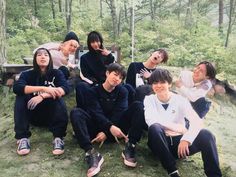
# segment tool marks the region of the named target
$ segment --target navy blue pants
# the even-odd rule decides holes
[[[34,110],[30,110],[26,107],[28,102],[32,97],[29,95],[25,95],[21,96],[16,96],[16,98],[14,110],[14,121],[15,125],[14,129],[15,131],[15,138],[18,139],[24,138],[28,138],[31,136],[31,132],[29,130],[30,124],[37,126],[45,126],[49,127],[49,129],[53,134],[54,137],[63,137],[66,135],[66,131],[68,122],[68,118],[66,106],[64,101],[62,98],[58,99],[45,99],[40,103],[36,106]]]
[[[75,136],[78,140],[80,147],[85,150],[85,152],[91,149],[92,149],[92,147],[91,140],[94,139],[99,132],[104,131],[99,129],[96,120],[92,117],[84,110],[80,108],[74,108],[71,112],[70,117],[73,129],[75,133]],[[126,134],[128,134],[129,140],[131,143],[136,144],[140,139],[141,138],[143,129],[145,129],[146,125],[144,118],[143,105],[141,102],[135,102],[130,105],[130,106],[128,110],[124,111],[124,112],[120,119],[118,127]],[[109,131],[107,135],[108,141],[114,141],[114,137],[112,136],[110,132]]]
[[[166,169],[168,173],[170,173],[176,170],[177,170],[175,161],[178,157],[177,153],[178,147],[181,137],[182,139],[182,135],[180,136],[170,137],[165,135],[164,131],[159,124],[153,124],[153,125],[149,127],[148,134],[148,145],[151,150],[158,159],[160,159],[162,166]],[[211,134],[211,132],[205,129],[201,130],[191,146],[189,146],[190,155],[192,155],[198,152],[201,152],[204,168],[205,174],[209,177],[218,177],[222,176],[221,171],[219,166],[219,162],[217,150],[215,141],[215,137]]]

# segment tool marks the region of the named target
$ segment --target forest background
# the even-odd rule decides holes
[[[78,35],[82,44],[86,46],[87,34],[94,29],[102,33],[105,41],[105,47],[115,44],[121,48],[122,62],[127,67],[131,61],[145,61],[152,51],[158,48],[165,48],[168,52],[170,57],[167,65],[172,67],[173,72],[177,73],[184,67],[191,68],[197,63],[203,60],[214,62],[218,73],[217,77],[222,80],[227,80],[232,84],[236,84],[236,77],[235,73],[236,63],[236,0],[135,0],[36,0],[0,0],[0,64],[5,62],[12,63],[22,63],[24,55],[32,57],[32,50],[41,44],[52,41],[62,41],[66,33],[72,30]],[[0,86],[1,105],[0,118],[0,145],[1,149],[0,157],[5,160],[0,162],[0,176],[84,176],[86,167],[83,160],[83,153],[71,137],[71,127],[69,127],[67,145],[68,149],[64,155],[58,158],[49,155],[50,148],[43,150],[41,149],[47,147],[51,137],[49,132],[33,129],[32,139],[34,146],[33,153],[26,157],[16,157],[13,128],[13,111],[14,95],[5,86]],[[224,176],[236,176],[236,152],[234,148],[236,144],[236,134],[234,128],[236,107],[230,98],[219,95],[211,99],[213,106],[206,119],[206,126],[213,131],[220,140],[219,151]],[[145,140],[140,143],[140,164],[137,170],[129,170],[124,167],[119,159],[121,148],[116,145],[104,145],[102,151],[109,162],[105,164],[100,176],[167,176],[159,163],[156,164],[146,146]],[[189,162],[179,162],[180,169],[184,176],[204,176],[200,156],[196,156]],[[66,99],[70,110],[75,104],[73,96],[69,95]],[[134,46],[132,49],[132,34],[134,41]]]

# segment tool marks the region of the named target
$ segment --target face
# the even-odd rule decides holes
[[[110,74],[107,70],[106,74],[106,78],[107,76],[106,80],[110,85],[114,87],[118,85],[122,82],[123,77],[121,76],[122,75],[114,71],[110,72]]]
[[[43,50],[38,50],[37,53],[36,57],[36,61],[40,68],[41,67],[47,67],[49,63],[50,57],[49,59],[49,55],[47,51],[42,49]]]
[[[193,80],[196,82],[200,82],[206,79],[208,79],[208,76],[206,76],[207,73],[206,66],[205,64],[201,64],[197,66],[196,66],[193,71]]]
[[[155,51],[157,52],[152,53],[151,57],[151,61],[156,64],[158,64],[162,62],[164,57],[162,53],[159,51]]]
[[[70,40],[65,42],[64,41],[63,48],[63,49],[65,53],[63,54],[69,55],[70,54],[74,54],[78,47],[79,47],[79,43],[75,40]]]
[[[160,82],[155,82],[152,84],[152,88],[155,94],[160,95],[164,94],[169,92],[169,88],[171,87],[171,83],[170,85],[167,81],[163,82],[159,81]]]
[[[94,42],[90,42],[92,43],[90,44],[93,49],[96,50],[100,49],[101,45],[101,42],[99,41],[92,41]]]

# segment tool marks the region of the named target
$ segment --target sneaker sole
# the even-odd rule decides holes
[[[132,168],[136,167],[137,163],[138,162],[133,163],[126,160],[125,156],[122,151],[122,156],[124,160],[124,164],[129,167],[134,167]]]
[[[57,149],[52,151],[53,155],[60,155],[64,153],[64,150],[61,150]]]
[[[104,162],[104,158],[102,157],[103,158],[99,161],[98,166],[94,171],[88,174],[87,173],[87,177],[92,177],[100,172],[102,163]]]
[[[30,153],[30,150],[28,149],[23,149],[21,150],[17,150],[17,154],[21,156],[22,156],[26,155]]]

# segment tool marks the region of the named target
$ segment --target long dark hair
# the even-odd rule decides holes
[[[103,40],[102,36],[99,32],[95,31],[93,31],[89,33],[87,39],[87,44],[89,51],[93,51],[95,50],[91,47],[91,43],[97,41],[95,42],[100,42],[101,44],[100,48],[103,48]]]
[[[34,54],[33,61],[33,68],[36,72],[41,73],[41,71],[39,65],[38,65],[36,60],[38,52],[38,51],[43,50],[44,50],[48,53],[49,57],[49,63],[46,69],[46,73],[47,73],[53,69],[53,63],[51,55],[49,51],[50,50],[48,50],[45,48],[38,48]]]

